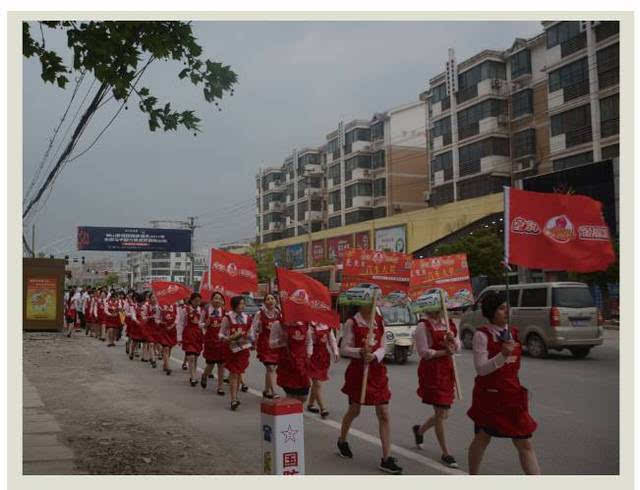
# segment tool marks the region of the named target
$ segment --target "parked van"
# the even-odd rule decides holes
[[[593,298],[586,284],[577,282],[550,282],[540,283],[509,285],[509,303],[511,310],[511,325],[517,327],[521,343],[532,357],[545,358],[549,350],[559,350],[568,349],[576,358],[586,358],[592,347],[603,344],[603,330],[601,324],[601,319]],[[505,292],[505,285],[494,285],[484,289],[473,306],[462,316],[459,327],[460,337],[464,347],[468,349],[472,349],[472,341],[475,329],[488,323],[481,311],[481,301],[488,291]]]

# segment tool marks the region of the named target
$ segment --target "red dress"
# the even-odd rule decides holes
[[[314,323],[313,353],[309,361],[308,368],[309,377],[314,380],[322,381],[326,381],[329,379],[328,372],[330,365],[330,355],[329,351],[330,345],[330,340],[331,328],[325,325],[315,325]]]
[[[224,352],[224,361],[226,369],[231,373],[236,374],[242,374],[248,368],[250,357],[250,350],[245,348],[234,353],[230,344],[225,341]],[[228,337],[236,333],[241,332],[248,335],[250,327],[250,321],[249,316],[243,313],[239,316],[228,312],[225,316],[230,325],[226,333]]]
[[[97,313],[97,323],[101,326],[106,325],[106,319],[104,311],[104,301],[103,299],[99,299],[98,298],[96,307]]]
[[[518,378],[522,348],[517,335],[517,330],[511,327],[511,334],[516,346],[507,360],[500,368],[485,376],[476,376],[473,392],[472,405],[467,414],[474,422],[476,426],[487,429],[492,435],[506,437],[525,437],[530,435],[537,429],[537,424],[528,411],[528,390],[521,385]],[[476,330],[487,336],[487,347],[489,359],[495,357],[501,350],[501,342],[494,338],[486,326]]]
[[[391,397],[391,393],[388,384],[387,370],[384,364],[376,359],[369,364],[369,368],[364,405],[378,405],[387,403]],[[345,373],[345,383],[340,391],[347,395],[352,402],[359,403],[360,401],[365,361],[360,358],[352,358]],[[364,347],[368,333],[368,324],[357,314],[352,320],[353,322],[354,347]],[[384,334],[384,327],[382,315],[376,314],[373,339],[370,345],[370,351],[374,352],[381,347]]]
[[[139,333],[138,329],[137,316],[137,305],[133,302],[127,300],[124,305],[125,315],[125,323],[127,331],[127,335],[130,339],[138,341],[142,338]]]
[[[223,308],[215,308],[208,306],[205,311],[205,323],[206,327],[203,339],[204,346],[203,351],[203,356],[208,363],[223,363],[225,354],[225,343],[219,336],[221,323],[224,316],[224,312]]]
[[[175,325],[176,317],[176,311],[174,306],[162,306],[160,309],[160,341],[159,343],[166,347],[174,347],[177,343],[177,334]]]
[[[189,304],[185,306],[184,311],[185,318],[184,319],[185,324],[182,336],[182,348],[184,352],[198,355],[202,352],[203,346],[203,334],[199,324],[200,322],[200,311]]]
[[[418,368],[418,384],[417,394],[422,399],[423,403],[435,405],[448,406],[452,405],[454,398],[455,381],[453,363],[451,356],[446,356],[429,359],[421,359]],[[418,324],[417,328],[423,328],[427,330],[431,338],[431,349],[438,350],[442,350],[446,349],[446,337],[447,331],[443,329],[435,329],[432,324],[428,319],[423,319]],[[453,321],[449,319],[449,328],[455,337],[457,334],[457,330]]]
[[[257,318],[256,320],[260,322],[260,332],[257,339],[257,357],[264,365],[274,365],[278,363],[279,351],[278,349],[272,349],[269,345],[269,339],[271,332],[271,324],[282,320],[280,312],[277,309],[271,318],[262,307],[257,314]]]
[[[287,346],[280,349],[277,370],[277,384],[283,388],[300,389],[308,388],[310,385],[310,380],[308,370],[307,339],[309,324],[298,322],[293,325],[282,325],[287,337]]]
[[[119,323],[118,304],[117,300],[111,298],[106,301],[104,313],[105,317],[105,324],[107,328],[119,328]]]

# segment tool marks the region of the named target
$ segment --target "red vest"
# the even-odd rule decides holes
[[[354,347],[363,348],[365,345],[369,330],[368,326],[368,322],[364,323],[359,323],[357,320],[357,316],[350,318],[353,322],[352,330],[354,335]],[[382,346],[382,339],[384,335],[383,317],[376,313],[375,318],[375,323],[373,327],[373,338],[370,344],[370,352],[374,352]]]
[[[512,337],[516,345],[510,356],[500,368],[485,376],[477,376],[475,379],[475,386],[479,388],[488,389],[496,389],[504,393],[520,392],[521,386],[518,377],[518,373],[520,366],[520,360],[522,352],[522,348],[518,338],[517,330],[510,328]],[[480,327],[478,331],[483,332],[487,338],[487,343],[488,357],[492,358],[501,352],[501,342],[494,340],[493,336],[487,327]]]

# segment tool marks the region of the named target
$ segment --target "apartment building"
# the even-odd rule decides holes
[[[429,188],[424,197],[433,206],[498,192],[515,180],[617,157],[619,153],[619,22],[572,21],[554,22],[542,22],[544,32],[530,39],[516,39],[510,48],[502,51],[485,50],[457,65],[452,49],[443,72],[429,80],[429,89],[419,97],[426,102],[426,120],[430,166],[429,173]]]
[[[424,120],[425,102],[417,101],[375,115],[370,119],[360,119],[339,123],[337,128],[326,136],[326,143],[321,147],[296,150],[286,158],[282,166],[261,169],[256,176],[256,232],[260,243],[264,243],[416,210],[425,207],[423,196],[426,189],[427,165],[425,124]]]

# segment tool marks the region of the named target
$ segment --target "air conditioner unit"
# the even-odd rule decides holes
[[[424,191],[423,194],[423,201],[427,203],[430,202],[431,198],[431,191]]]

